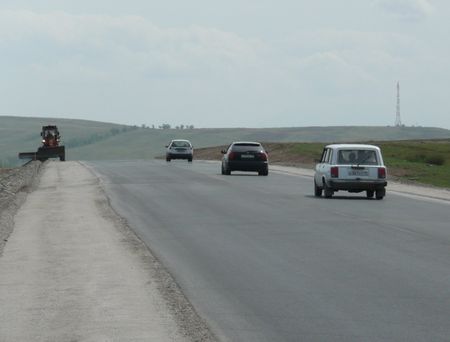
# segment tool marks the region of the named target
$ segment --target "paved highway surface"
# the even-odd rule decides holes
[[[124,217],[173,275],[189,299],[220,338],[233,341],[448,341],[450,334],[450,204],[397,196],[388,192],[384,201],[370,200],[343,192],[333,199],[313,198],[312,179],[272,173],[267,177],[245,174],[220,175],[218,164],[201,162],[125,161],[88,163],[101,178],[114,209]]]

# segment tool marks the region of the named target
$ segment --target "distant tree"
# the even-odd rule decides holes
[[[161,125],[160,128],[166,130],[171,129],[171,125],[166,123],[165,123]]]

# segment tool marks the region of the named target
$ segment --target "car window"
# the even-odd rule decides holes
[[[338,155],[338,164],[347,164],[368,165],[378,165],[378,161],[376,151],[372,150],[350,149],[344,150],[339,150]]]
[[[232,147],[232,151],[237,152],[258,151],[264,150],[262,146],[259,144],[234,144]]]
[[[321,162],[324,163],[328,163],[330,153],[330,149],[324,149],[324,150]]]
[[[327,150],[328,149],[323,149],[322,154],[320,159],[320,163],[323,163],[324,162]]]
[[[331,164],[332,160],[333,151],[332,149],[328,149],[327,157],[326,162],[329,164]]]
[[[190,147],[190,144],[188,142],[184,141],[173,141],[171,145],[171,147]]]

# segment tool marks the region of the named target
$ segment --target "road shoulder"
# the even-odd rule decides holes
[[[46,164],[37,189],[30,194],[15,218],[15,226],[0,260],[0,341],[14,341],[207,341],[214,340],[202,320],[197,316],[172,279],[146,247],[112,210],[107,199],[93,174],[78,162],[51,162]]]

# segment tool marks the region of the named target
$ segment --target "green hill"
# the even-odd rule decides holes
[[[450,130],[440,128],[418,127],[309,127],[253,129],[249,128],[182,129],[154,129],[83,120],[14,117],[0,116],[0,161],[3,166],[18,165],[17,153],[25,151],[35,151],[40,144],[40,130],[42,125],[53,124],[58,125],[67,149],[67,159],[72,160],[129,159],[142,159],[153,158],[164,153],[164,146],[172,139],[178,138],[191,140],[195,148],[222,145],[238,140],[252,140],[270,142],[338,142],[371,141],[430,139],[443,139],[450,138]]]

